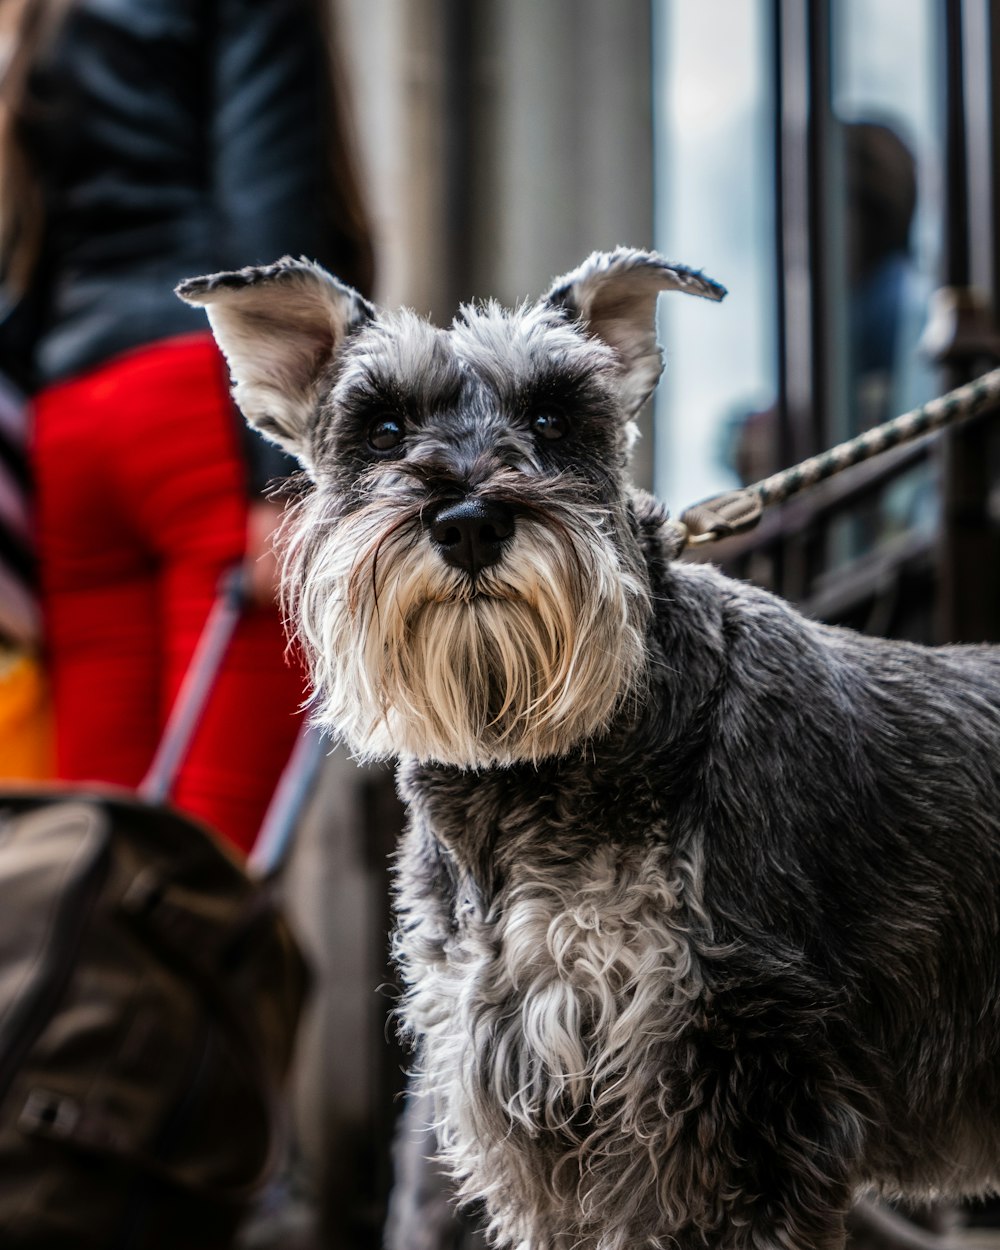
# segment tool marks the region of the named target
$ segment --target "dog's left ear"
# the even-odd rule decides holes
[[[595,252],[580,267],[558,279],[542,301],[584,324],[585,330],[610,346],[622,365],[622,394],[627,417],[633,417],[654,389],[663,367],[662,354],[656,340],[655,321],[657,296],[660,291],[677,290],[717,301],[725,297],[726,289],[694,269],[668,262],[656,253],[621,247],[611,252]]]
[[[211,328],[229,366],[234,384],[233,396],[248,422],[277,444],[296,455],[310,469],[309,437],[318,401],[317,385],[324,369],[349,333],[375,316],[377,311],[360,294],[311,261],[286,257],[274,264],[189,279],[177,286],[177,295],[188,303],[205,306]]]

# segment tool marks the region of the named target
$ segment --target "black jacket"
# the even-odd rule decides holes
[[[32,71],[23,134],[45,189],[46,230],[32,307],[33,367],[36,386],[64,379],[130,348],[206,327],[204,315],[175,298],[172,288],[185,276],[274,260],[286,253],[309,255],[352,280],[358,260],[357,247],[331,226],[328,61],[308,0],[76,0],[61,30]]]

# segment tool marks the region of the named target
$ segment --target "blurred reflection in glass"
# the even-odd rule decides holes
[[[738,483],[733,463],[734,426],[741,413],[772,408],[777,391],[775,230],[774,226],[773,63],[770,6],[761,0],[700,0],[696,2],[654,5],[656,184],[656,244],[669,257],[699,266],[730,289],[724,304],[662,299],[660,339],[665,346],[666,372],[657,397],[655,491],[675,509]],[[768,433],[761,428],[762,439],[753,451],[767,456]]]
[[[844,0],[831,8],[833,147],[827,167],[832,189],[827,243],[829,295],[825,316],[831,370],[829,444],[851,436],[926,401],[937,392],[935,373],[918,348],[937,278],[943,225],[940,189],[943,97],[939,6],[931,0]],[[938,513],[936,482],[930,465],[922,464],[891,482],[874,502],[832,527],[829,556],[838,564],[905,532],[934,530]]]
[[[846,183],[846,275],[848,291],[848,355],[849,395],[853,402],[848,412],[848,436],[882,422],[931,396],[932,379],[916,348],[926,319],[928,289],[913,259],[910,238],[917,197],[916,165],[912,152],[900,136],[887,125],[862,120],[843,127]]]

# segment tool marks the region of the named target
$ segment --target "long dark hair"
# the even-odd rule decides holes
[[[6,46],[6,58],[0,77],[0,276],[12,293],[19,294],[28,288],[41,243],[44,217],[41,190],[28,153],[22,141],[22,127],[28,108],[28,83],[31,69],[40,51],[56,30],[73,0],[0,0],[0,35]]]
[[[0,279],[14,296],[27,291],[39,256],[44,227],[44,206],[39,179],[23,136],[23,125],[32,108],[29,89],[30,74],[36,61],[76,0],[0,0],[0,37],[10,50],[0,71]],[[334,232],[348,244],[353,257],[352,272],[342,275],[368,294],[372,289],[374,264],[369,217],[362,189],[356,142],[339,59],[340,55],[328,3],[310,0],[329,53],[327,117],[327,200],[325,218]]]

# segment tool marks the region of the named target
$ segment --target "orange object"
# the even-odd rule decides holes
[[[48,780],[54,775],[54,741],[51,708],[47,684],[41,665],[36,657],[26,652],[16,651],[0,655],[0,780]]]

